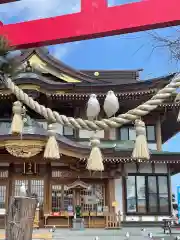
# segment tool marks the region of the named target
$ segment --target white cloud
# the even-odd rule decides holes
[[[61,15],[68,14],[80,11],[80,6],[81,0],[21,0],[21,1],[5,4],[0,5],[0,22],[1,20],[4,24],[15,23],[25,21],[49,17],[52,17]],[[62,58],[66,56],[76,45],[75,43],[71,43],[73,44],[68,44],[58,45],[50,47],[50,49],[54,56],[58,58]]]

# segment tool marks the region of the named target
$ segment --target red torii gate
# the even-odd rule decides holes
[[[134,3],[111,7],[107,7],[107,0],[81,0],[81,12],[62,16],[48,18],[25,22],[0,26],[0,35],[6,36],[10,41],[11,45],[17,48],[24,48],[37,47],[47,45],[63,43],[75,41],[95,38],[135,32],[178,25],[180,24],[180,15],[179,11],[180,7],[180,0],[144,0]]]

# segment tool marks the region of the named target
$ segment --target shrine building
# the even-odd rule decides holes
[[[85,227],[105,228],[105,214],[110,213],[119,213],[122,224],[137,222],[158,222],[172,213],[171,194],[171,176],[179,172],[180,153],[166,152],[162,151],[162,145],[180,130],[177,121],[179,105],[174,103],[174,96],[143,118],[146,125],[146,134],[151,156],[149,160],[138,161],[131,157],[136,135],[134,125],[124,125],[118,129],[113,129],[106,131],[102,130],[96,133],[101,141],[101,149],[104,159],[104,172],[89,172],[86,168],[86,162],[90,151],[89,140],[93,133],[86,130],[77,130],[57,124],[57,139],[61,156],[60,160],[47,160],[43,158],[43,152],[47,139],[47,121],[27,107],[28,117],[25,122],[22,136],[15,136],[11,134],[12,106],[17,99],[12,93],[1,85],[0,92],[0,197],[0,226],[4,227],[4,218],[9,202],[10,196],[18,195],[21,184],[24,182],[29,192],[36,193],[40,204],[39,209],[39,227],[49,226],[70,227],[76,205],[81,206],[81,210],[85,223]],[[36,48],[38,49],[25,50],[19,58],[18,74],[13,77],[13,81],[30,96],[40,103],[66,116],[86,119],[86,105],[91,93],[95,93],[102,106],[106,95],[109,90],[113,90],[118,97],[120,105],[119,114],[134,108],[148,100],[171,81],[173,74],[145,81],[140,78],[141,70],[119,70],[115,71],[103,70],[76,70],[51,56],[45,48]],[[102,109],[100,118],[105,118],[105,114]]]

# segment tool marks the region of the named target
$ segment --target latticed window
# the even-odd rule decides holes
[[[7,189],[6,185],[0,185],[0,209],[2,209],[6,208],[6,189]]]
[[[82,190],[81,193],[81,203],[82,211],[103,211],[103,207],[105,204],[104,200],[105,196],[105,189],[104,184],[91,184],[89,189],[87,190]]]
[[[20,194],[20,188],[22,185],[22,183],[24,183],[26,188],[29,193],[33,194],[33,193],[37,194],[37,195],[40,205],[42,205],[44,200],[44,180],[36,179],[38,180],[31,180],[23,179],[21,180],[15,180],[14,183],[14,196],[19,196]]]
[[[63,201],[64,205],[63,203],[64,207],[64,210],[67,211],[68,210],[68,206],[72,206],[73,204],[73,192],[70,188],[69,190],[65,184],[64,186],[64,197]]]
[[[52,212],[59,212],[61,210],[62,206],[61,201],[62,203],[62,186],[60,185],[52,185]]]
[[[73,205],[73,191],[68,189],[66,185],[59,185],[56,184],[52,185],[52,212],[68,211],[68,207]]]
[[[31,184],[30,187],[30,192],[33,193],[37,194],[38,200],[41,206],[43,204],[44,198],[44,180],[31,180],[30,183]]]
[[[28,189],[28,180],[15,180],[14,185],[14,196],[19,196],[20,194],[20,188],[24,182],[26,188]]]

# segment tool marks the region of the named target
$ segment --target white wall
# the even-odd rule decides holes
[[[155,166],[155,173],[167,173],[168,172],[167,165],[166,163],[156,163]]]

